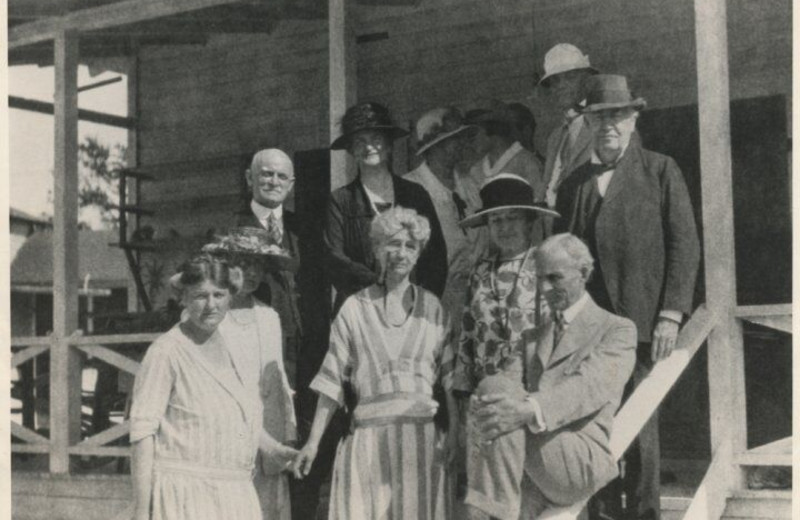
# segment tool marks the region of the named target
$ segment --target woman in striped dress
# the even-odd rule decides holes
[[[133,449],[134,519],[141,520],[261,520],[261,512],[252,477],[257,449],[269,441],[262,427],[262,406],[258,394],[247,387],[242,376],[247,370],[231,352],[218,329],[226,316],[232,295],[241,287],[241,271],[209,256],[201,256],[191,261],[171,281],[179,291],[185,308],[185,319],[156,340],[149,348],[137,375],[134,387],[130,437]]]
[[[409,282],[409,276],[430,234],[429,222],[413,210],[396,207],[377,216],[370,227],[373,249],[382,266],[381,282],[356,293],[346,300],[332,326],[329,352],[311,386],[320,395],[310,437],[292,466],[297,478],[307,475],[316,456],[320,439],[334,411],[344,405],[344,387],[349,384],[353,388],[357,403],[353,412],[353,430],[338,446],[331,486],[329,519],[422,520],[446,518],[444,441],[432,421],[438,405],[433,398],[433,385],[451,371],[441,363],[448,333],[440,303],[433,294]]]

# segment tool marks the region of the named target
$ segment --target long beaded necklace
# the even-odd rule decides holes
[[[513,280],[511,288],[504,298],[505,306],[502,316],[502,329],[510,335],[508,326],[510,317],[509,300],[515,294],[521,273],[527,262],[531,252],[532,248],[528,247],[521,259]],[[499,303],[501,300],[501,295],[497,283],[497,273],[502,263],[500,257],[500,253],[498,252],[492,264],[490,271],[490,289],[494,298],[493,299]],[[516,261],[513,258],[507,261]]]
[[[412,302],[403,319],[400,323],[393,323],[390,319],[387,302],[388,290],[385,283],[381,285],[383,292],[383,307],[385,319],[388,324],[393,327],[400,327],[404,325],[408,320],[410,316],[413,311],[416,298],[416,291],[413,285],[408,285],[412,292]]]

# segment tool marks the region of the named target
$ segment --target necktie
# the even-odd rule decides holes
[[[277,219],[274,214],[275,213],[270,213],[267,219],[267,238],[271,244],[280,245],[282,237],[280,229],[278,223]]]
[[[557,346],[564,334],[566,325],[562,311],[555,311],[553,315],[553,345],[554,349]]]

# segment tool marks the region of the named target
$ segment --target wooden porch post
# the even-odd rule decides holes
[[[743,348],[741,326],[734,316],[737,300],[736,292],[730,123],[729,74],[726,0],[694,0],[696,37],[702,205],[702,217],[704,229],[705,287],[707,307],[719,317],[718,324],[708,337],[708,363],[711,448],[716,457],[722,457],[723,466],[731,469],[722,473],[731,478],[723,488],[739,485],[740,473],[732,467],[734,455],[746,448],[746,434]],[[715,507],[720,511],[710,511],[708,518],[718,518],[724,506],[725,495]]]
[[[53,339],[50,368],[50,472],[55,473],[69,473],[68,447],[80,438],[80,395],[81,389],[80,358],[76,350],[69,346],[68,338],[78,327],[78,129],[77,91],[78,35],[73,32],[61,32],[54,37],[55,57],[54,63],[55,79],[54,120],[55,124],[53,267]]]
[[[330,141],[339,135],[341,118],[347,108],[356,102],[356,59],[354,46],[355,42],[352,32],[352,23],[348,14],[348,0],[329,0],[329,89]],[[346,184],[354,175],[354,168],[350,156],[344,151],[331,151],[331,191]]]

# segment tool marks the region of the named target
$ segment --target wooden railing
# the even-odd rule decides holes
[[[57,442],[15,422],[11,422],[11,436],[23,442],[12,443],[11,448],[12,453],[27,453],[50,454],[51,459],[63,460],[71,455],[127,457],[131,451],[125,446],[106,446],[129,433],[129,421],[124,421],[84,439],[77,439],[73,442]],[[123,372],[135,375],[140,363],[108,347],[118,349],[152,343],[161,333],[84,336],[79,333],[67,338],[66,343],[70,349],[76,349],[104,362]],[[11,359],[11,370],[48,351],[56,344],[52,336],[46,337],[24,337],[12,338],[11,347],[15,351]],[[59,427],[63,430],[67,429],[60,421],[66,422],[71,420],[69,415],[59,407],[58,400],[51,398],[55,394],[75,395],[75,389],[69,388],[69,381],[74,379],[59,377],[55,370],[50,370],[50,398],[49,428],[51,432]]]
[[[670,357],[656,363],[650,373],[636,388],[615,417],[610,446],[615,459],[619,460],[652,415],[660,405],[667,394],[677,381],[716,324],[716,317],[703,305],[696,310],[679,335],[675,349]],[[571,520],[576,519],[586,505],[586,500],[567,507],[549,509],[542,514],[541,519],[558,520]]]

